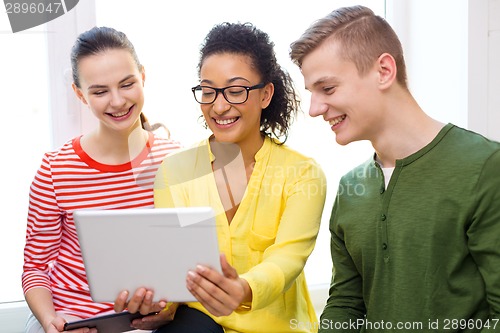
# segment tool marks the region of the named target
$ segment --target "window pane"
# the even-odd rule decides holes
[[[279,1],[259,0],[235,5],[234,0],[169,2],[165,1],[143,1],[139,3],[134,0],[96,1],[97,26],[107,25],[125,32],[134,45],[146,72],[146,83],[145,88],[146,100],[144,111],[152,122],[162,122],[169,128],[173,138],[187,145],[206,137],[208,133],[199,121],[201,114],[200,108],[194,99],[190,88],[198,84],[197,69],[200,45],[208,32],[215,24],[226,21],[233,22],[251,22],[269,34],[275,45],[278,61],[291,75],[302,96],[304,114],[299,116],[292,128],[287,144],[293,148],[316,159],[322,166],[328,178],[328,194],[320,233],[315,249],[306,266],[306,273],[309,284],[329,284],[331,275],[328,222],[339,177],[369,157],[372,149],[368,142],[353,143],[346,149],[336,144],[334,136],[322,119],[312,119],[307,114],[309,107],[309,97],[303,88],[304,84],[299,69],[288,59],[289,44],[299,37],[312,22],[338,7],[359,4],[372,8],[379,15],[384,16],[384,0],[367,0],[363,1],[345,0],[311,0],[305,6]],[[133,20],[125,13],[133,13],[137,19]]]
[[[2,273],[0,288],[0,302],[18,301],[24,299],[21,286],[21,279],[27,215],[29,186],[41,161],[42,155],[50,146],[50,117],[48,107],[48,79],[46,49],[46,33],[39,27],[26,32],[12,33],[6,14],[0,21],[0,36],[2,72],[2,80],[0,80],[0,90],[2,98],[3,126],[0,132],[0,148],[2,155],[2,163],[0,163],[0,172],[2,179],[3,198],[0,202],[2,217],[0,225],[0,265]]]

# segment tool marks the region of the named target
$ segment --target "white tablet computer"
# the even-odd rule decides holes
[[[174,302],[197,301],[186,288],[186,277],[189,269],[193,269],[199,264],[207,265],[221,272],[215,218],[213,209],[209,207],[190,207],[188,208],[151,208],[108,210],[78,210],[74,212],[74,219],[92,299],[96,302],[113,302],[121,290],[127,290],[132,294],[138,287],[145,287],[154,290],[154,302],[163,299]]]

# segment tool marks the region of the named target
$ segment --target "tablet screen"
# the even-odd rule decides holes
[[[178,208],[151,208],[96,210],[85,209],[74,211],[73,215],[92,299],[96,302],[113,302],[124,289],[132,293],[141,287],[154,291],[154,302],[165,300],[171,302],[196,302],[197,300],[186,287],[186,277],[189,270],[193,270],[200,264],[212,267],[221,273],[216,221],[213,209],[209,207],[182,207]],[[125,252],[123,248],[124,241],[134,241],[134,250]],[[151,253],[157,254],[151,257]]]

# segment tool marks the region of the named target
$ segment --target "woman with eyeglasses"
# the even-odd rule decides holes
[[[310,299],[303,269],[314,247],[320,224],[326,193],[325,176],[316,162],[283,144],[299,104],[291,79],[277,62],[270,36],[248,23],[244,24],[221,23],[209,32],[201,49],[201,57],[198,67],[200,83],[192,89],[196,101],[200,104],[204,119],[213,134],[207,139],[191,148],[169,156],[162,163],[155,181],[155,207],[211,206],[216,213],[222,272],[201,265],[187,273],[186,286],[199,302],[178,305],[174,320],[155,331],[159,333],[185,332],[316,332],[318,327],[317,317]],[[139,311],[144,314],[161,309],[165,302],[152,303],[152,290],[138,289],[127,304],[128,293],[124,292],[116,299],[115,310],[121,312],[127,305],[130,312]],[[153,328],[161,314],[134,320],[133,326],[139,328]],[[164,252],[168,256],[168,244]]]

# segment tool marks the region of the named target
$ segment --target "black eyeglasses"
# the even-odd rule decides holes
[[[194,97],[198,103],[203,104],[212,104],[216,100],[219,93],[223,93],[222,94],[228,103],[235,104],[241,104],[246,102],[248,98],[249,94],[251,90],[263,88],[265,85],[265,83],[261,83],[249,87],[247,86],[235,85],[222,88],[214,88],[212,87],[199,85],[195,87],[191,88],[193,93]]]

